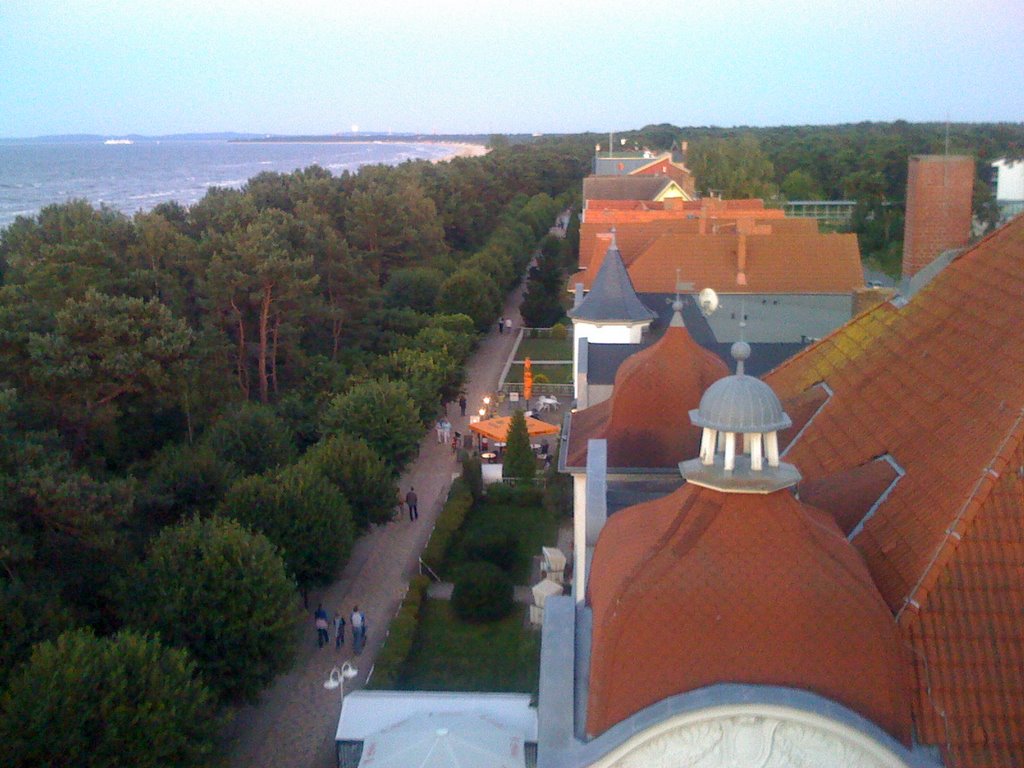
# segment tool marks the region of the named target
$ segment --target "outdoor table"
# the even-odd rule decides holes
[[[496,458],[496,454],[492,452],[485,452],[481,454],[481,459],[491,462]]]

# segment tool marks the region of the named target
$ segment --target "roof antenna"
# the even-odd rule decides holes
[[[745,376],[744,361],[749,358],[751,351],[749,344],[745,340],[746,315],[745,312],[745,297],[741,301],[741,312],[739,326],[739,339],[731,346],[731,355],[736,361],[736,376]]]
[[[682,291],[694,291],[694,284],[691,282],[683,282],[681,279],[681,268],[676,267],[675,299],[671,303],[673,311],[672,325],[685,325],[682,319],[683,302],[681,296]],[[677,321],[677,314],[678,316],[678,324]]]

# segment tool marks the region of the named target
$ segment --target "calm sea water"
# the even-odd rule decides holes
[[[20,215],[33,215],[46,205],[82,197],[97,206],[104,204],[129,214],[172,200],[188,205],[199,200],[210,186],[239,187],[250,177],[265,171],[288,172],[316,164],[336,174],[372,163],[397,164],[410,159],[440,159],[451,155],[454,149],[447,145],[403,143],[230,143],[226,141],[141,141],[128,145],[108,145],[98,141],[69,143],[22,143],[0,144],[0,229]]]

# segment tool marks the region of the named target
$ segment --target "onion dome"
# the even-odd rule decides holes
[[[599,270],[589,292],[580,304],[569,310],[568,314],[573,320],[600,323],[650,323],[656,314],[641,302],[636,292],[626,269],[613,232],[612,239]]]
[[[860,557],[827,513],[804,505],[786,490],[761,495],[723,492],[689,482],[671,495],[617,512],[607,522],[595,547],[587,595],[593,614],[586,731],[592,737],[668,697],[723,683],[788,687],[813,692],[849,708],[908,744],[911,730],[910,667],[893,618]]]
[[[608,458],[610,466],[675,467],[681,458],[693,455],[700,443],[701,430],[691,424],[687,414],[701,399],[706,390],[728,375],[728,368],[717,355],[696,343],[686,328],[681,315],[682,301],[677,298],[673,320],[658,342],[626,359],[616,375],[607,430],[604,435],[608,441]]]

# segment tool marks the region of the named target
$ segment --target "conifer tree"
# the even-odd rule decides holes
[[[532,482],[535,474],[536,462],[533,454],[523,411],[518,409],[513,412],[507,440],[503,471],[504,476],[516,478],[521,481]]]

